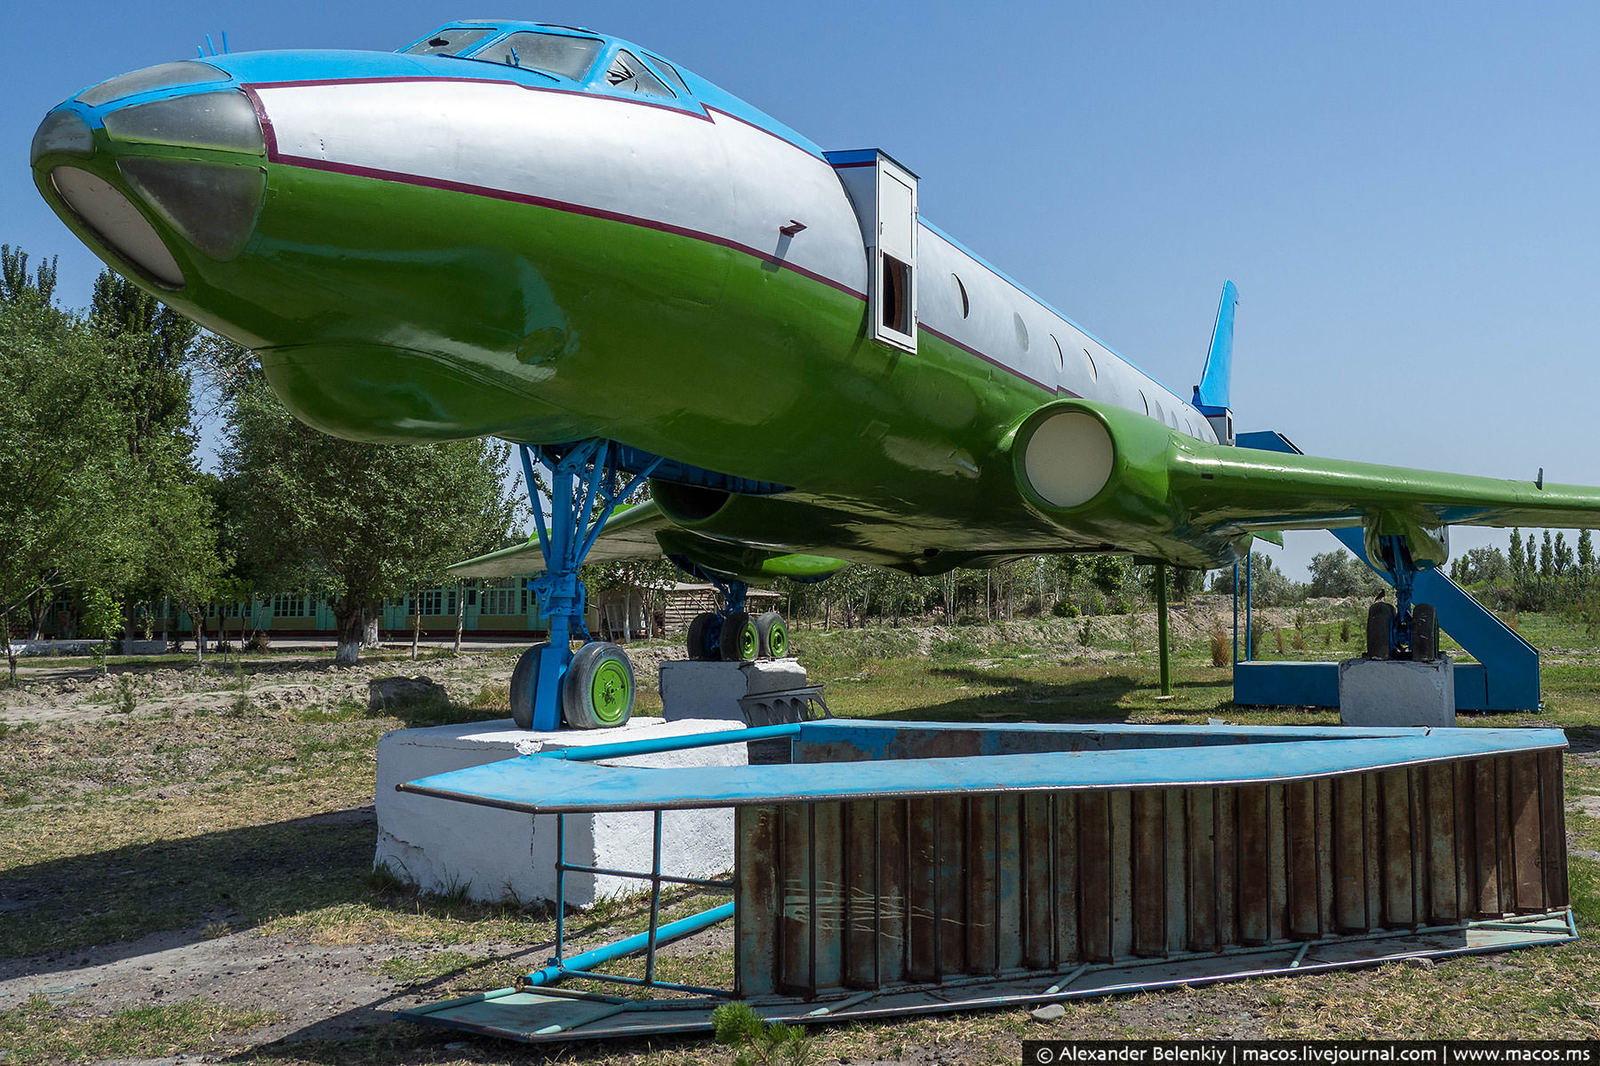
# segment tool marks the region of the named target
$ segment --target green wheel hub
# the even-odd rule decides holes
[[[740,633],[740,645],[741,658],[746,661],[753,660],[757,657],[759,646],[759,637],[754,625],[747,622]]]
[[[768,641],[769,653],[772,658],[784,658],[787,653],[787,635],[786,628],[781,621],[773,623],[768,632]]]
[[[631,699],[632,679],[623,664],[614,659],[606,659],[596,670],[589,686],[590,701],[594,716],[601,724],[609,726],[619,724],[626,716]]]

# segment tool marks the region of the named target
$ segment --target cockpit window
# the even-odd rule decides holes
[[[662,74],[671,85],[686,98],[693,96],[678,71],[669,63],[654,55],[646,54],[655,70]]]
[[[490,44],[470,58],[511,65],[576,80],[586,74],[604,44],[598,39],[566,36],[537,32],[518,32]]]
[[[636,57],[626,50],[619,50],[604,77],[607,84],[615,90],[644,96],[673,97],[673,92]]]
[[[476,28],[458,27],[450,27],[439,31],[405,49],[405,54],[457,55],[480,41],[495,30],[491,27]]]

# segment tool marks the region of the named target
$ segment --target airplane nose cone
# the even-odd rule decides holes
[[[136,71],[99,84],[48,114],[35,134],[30,155],[41,192],[91,246],[169,290],[183,288],[188,270],[207,259],[224,262],[238,257],[251,237],[266,192],[265,139],[253,104],[240,90],[222,85],[229,74],[209,64],[187,61]]]

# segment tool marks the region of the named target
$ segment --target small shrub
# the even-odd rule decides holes
[[[1219,625],[1214,625],[1209,634],[1212,665],[1216,667],[1228,666],[1231,649],[1227,632]]]
[[[32,800],[28,793],[19,791],[6,794],[3,801],[5,806],[10,807],[19,807],[27,805]]]
[[[1092,625],[1090,621],[1085,619],[1078,631],[1078,639],[1081,646],[1088,647],[1092,644],[1094,634]]]
[[[1277,651],[1281,656],[1287,653],[1283,629],[1274,629],[1275,640]]]
[[[1251,627],[1250,647],[1252,656],[1259,656],[1264,649],[1265,631],[1263,623],[1256,621]]]
[[[266,652],[270,649],[271,643],[270,633],[264,630],[254,630],[243,644],[243,649],[248,652]]]
[[[1052,607],[1051,612],[1055,617],[1068,618],[1078,617],[1079,613],[1079,609],[1075,604],[1067,600],[1063,599],[1057,601]]]
[[[1339,639],[1341,643],[1346,644],[1350,643],[1351,638],[1350,621],[1346,619],[1341,622],[1340,635]]]
[[[1296,628],[1292,634],[1291,645],[1295,650],[1300,651],[1305,650],[1307,642],[1305,634],[1302,629]]]
[[[115,695],[114,704],[115,713],[129,715],[133,714],[136,709],[137,701],[133,678],[129,675],[125,674],[118,678]]]
[[[765,1022],[749,1004],[742,1002],[730,1002],[717,1007],[712,1016],[716,1043],[736,1048],[735,1066],[804,1066],[814,1060],[814,1050],[811,1037],[799,1026]]]

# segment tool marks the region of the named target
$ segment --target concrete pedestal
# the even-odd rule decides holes
[[[1450,727],[1456,724],[1456,702],[1453,665],[1448,656],[1442,654],[1437,661],[1424,663],[1396,660],[1347,659],[1339,664],[1338,677],[1341,724],[1349,726],[1409,726]]]
[[[511,896],[523,901],[555,899],[555,816],[536,816],[395,791],[400,782],[546,750],[719,731],[733,727],[729,721],[634,719],[616,729],[536,733],[517,728],[510,720],[401,730],[387,734],[379,742],[375,806],[379,831],[374,866],[387,864],[396,874],[426,891],[449,892],[461,886],[472,899],[497,901]],[[653,814],[629,812],[566,816],[566,859],[568,863],[648,872],[652,860]],[[663,872],[687,877],[713,877],[733,869],[732,810],[666,811],[663,820]],[[620,759],[619,765],[683,767],[745,765],[745,745],[736,744]],[[583,907],[603,898],[646,891],[648,882],[610,876],[570,873],[565,880],[565,902]]]
[[[803,688],[810,684],[805,670],[794,658],[741,663],[733,662],[675,660],[661,662],[659,669],[660,691],[666,720],[714,719],[743,725],[746,719],[738,701],[747,696]]]

